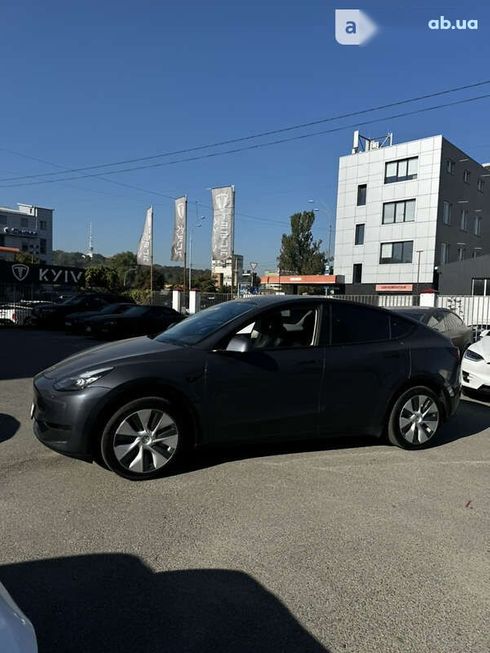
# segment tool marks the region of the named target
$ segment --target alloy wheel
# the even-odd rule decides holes
[[[437,430],[440,419],[439,409],[435,401],[429,396],[420,394],[412,396],[403,406],[400,412],[399,421],[399,426],[401,434],[405,440],[411,444],[423,444],[430,440]]]
[[[121,466],[131,472],[139,474],[149,474],[162,469],[175,455],[179,439],[179,433],[176,423],[173,418],[161,409],[140,409],[124,418],[114,432],[113,445],[114,454]]]

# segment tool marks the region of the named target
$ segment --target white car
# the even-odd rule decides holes
[[[31,623],[16,604],[3,585],[0,582],[0,649],[1,653],[38,653],[37,642],[35,632]]]
[[[21,326],[25,324],[30,317],[32,309],[31,307],[23,306],[16,304],[5,304],[0,306],[0,324]]]
[[[490,390],[490,331],[484,330],[481,335],[480,339],[468,347],[462,359],[461,369],[462,385],[465,389],[476,391],[481,391]]]

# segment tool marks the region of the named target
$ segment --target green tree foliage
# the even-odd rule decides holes
[[[85,274],[85,286],[88,288],[98,288],[113,291],[119,291],[121,286],[117,272],[111,267],[103,265],[95,265],[87,268]]]
[[[102,265],[106,264],[106,258],[99,254],[94,254],[92,258],[81,252],[66,252],[62,250],[53,250],[53,264],[55,265],[85,268],[92,265]]]
[[[15,262],[24,264],[29,265],[35,264],[39,264],[40,262],[39,258],[27,252],[17,252],[15,255]]]
[[[322,240],[313,241],[312,229],[315,219],[315,215],[313,211],[305,211],[291,216],[291,234],[282,234],[281,250],[278,259],[278,265],[280,270],[285,273],[300,274],[304,275],[311,274],[324,274],[326,263],[326,255],[320,251]]]

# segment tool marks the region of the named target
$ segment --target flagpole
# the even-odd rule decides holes
[[[150,304],[153,304],[153,210],[151,206],[151,230],[150,253],[151,251],[150,258]]]
[[[184,233],[184,249],[183,272],[183,296],[184,294],[183,300],[185,304],[186,282],[186,277],[187,255],[187,195],[185,195],[185,210]],[[190,292],[190,286],[189,289]]]

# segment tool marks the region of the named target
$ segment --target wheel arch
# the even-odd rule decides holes
[[[97,455],[97,440],[101,435],[105,425],[113,413],[127,403],[141,397],[159,397],[167,400],[176,408],[189,431],[190,437],[189,444],[192,449],[199,443],[199,435],[201,431],[201,420],[191,400],[180,390],[169,384],[157,379],[140,379],[120,386],[108,395],[107,399],[92,420],[89,429],[89,447],[93,456]]]
[[[405,381],[396,389],[387,405],[384,417],[382,436],[386,435],[389,421],[392,410],[395,404],[402,394],[408,390],[415,387],[422,386],[426,387],[434,392],[439,399],[442,409],[442,417],[444,422],[448,416],[447,400],[445,394],[443,379],[438,379],[433,376],[421,374],[410,378]]]

